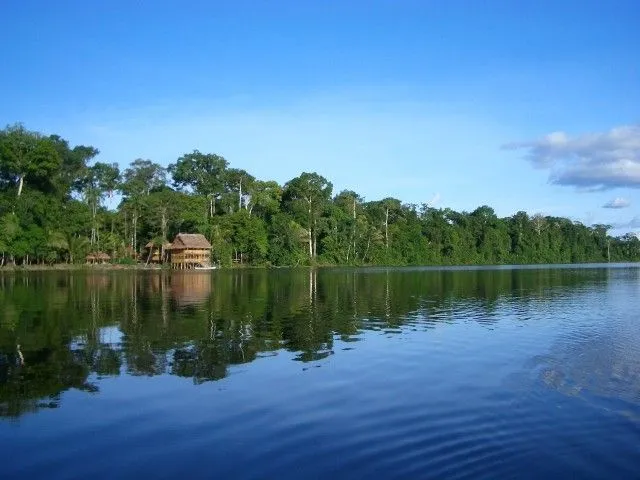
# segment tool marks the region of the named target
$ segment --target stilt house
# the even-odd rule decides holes
[[[172,268],[181,269],[191,269],[197,267],[209,267],[211,264],[211,245],[204,235],[198,234],[189,234],[179,233],[174,240],[169,248],[170,257],[170,261]]]

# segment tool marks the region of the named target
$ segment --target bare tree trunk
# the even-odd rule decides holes
[[[23,354],[21,350],[21,347],[18,343],[17,346],[17,351],[20,361],[20,365],[23,366],[24,366],[25,362]]]
[[[134,210],[132,220],[132,230],[133,246],[132,244],[134,255],[134,259],[137,255],[137,225],[138,215],[137,210]]]
[[[371,239],[371,235],[370,234],[367,240],[367,244],[363,257],[363,261],[367,262],[366,261],[366,259],[368,255],[368,253],[370,246]]]
[[[239,184],[239,192],[238,207],[238,211],[240,211],[242,207],[242,177],[240,177]]]
[[[353,218],[354,222],[353,227],[353,237],[352,241],[353,251],[353,256],[354,260],[357,260],[356,243],[356,235],[357,231],[356,218],[356,200],[354,196],[353,203]]]
[[[312,229],[312,217],[311,202],[308,198],[307,200],[309,204],[308,210],[309,220],[308,238],[309,246],[309,253],[310,259],[313,259],[313,250]]]
[[[166,238],[167,232],[167,228],[166,207],[163,207],[162,210],[161,226],[161,230],[163,245]]]
[[[97,242],[97,212],[98,202],[94,201],[91,206],[92,216],[92,221],[91,240],[90,242],[93,247]]]
[[[167,218],[166,214],[167,212],[166,207],[162,207],[162,212],[161,227],[162,233],[161,231],[162,237],[162,243],[160,247],[160,263],[164,263],[164,254],[165,256],[164,247],[167,235]]]
[[[23,174],[19,176],[18,185],[18,189],[17,196],[20,197],[23,189],[24,183],[24,174]]]
[[[385,245],[387,250],[389,246],[388,229],[388,224],[389,212],[389,208],[387,207],[385,211]]]
[[[316,221],[314,218],[313,238],[313,258],[315,259],[317,255],[317,230]]]
[[[128,219],[127,212],[125,209],[124,214],[124,234],[125,242],[127,238],[128,240]]]

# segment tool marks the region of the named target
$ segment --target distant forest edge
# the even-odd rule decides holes
[[[276,181],[260,181],[244,170],[231,167],[224,157],[195,150],[180,157],[166,169],[150,160],[135,159],[122,172],[118,165],[94,161],[99,151],[91,146],[73,146],[58,135],[47,136],[16,124],[0,130],[0,262],[1,266],[67,263],[83,263],[89,253],[107,252],[115,263],[145,261],[141,251],[150,240],[158,246],[179,232],[202,233],[211,241],[213,260],[223,265],[241,264],[258,265],[444,265],[560,263],[640,261],[640,241],[633,233],[618,237],[608,236],[609,225],[588,226],[565,218],[520,213],[499,219],[491,207],[481,206],[470,213],[407,203],[391,197],[369,202],[353,191],[345,190],[334,195],[332,183],[317,173],[304,173],[280,186]],[[104,202],[117,192],[123,198],[115,210],[107,209]]]

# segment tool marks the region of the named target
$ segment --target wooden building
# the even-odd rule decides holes
[[[156,263],[154,264],[164,263],[164,262],[168,256],[168,253],[172,243],[167,242],[161,247],[152,241],[151,241],[145,245],[145,256],[144,256],[146,263]]]
[[[204,235],[198,234],[187,234],[179,233],[175,238],[169,249],[171,268],[182,269],[192,269],[198,267],[211,267],[211,245]]]

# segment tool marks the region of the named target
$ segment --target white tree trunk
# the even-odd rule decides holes
[[[353,252],[353,256],[354,260],[357,260],[356,243],[357,226],[356,223],[357,218],[356,215],[356,200],[354,197],[353,202],[353,218],[354,222],[353,229],[353,237],[352,242]]]
[[[19,176],[17,197],[20,197],[23,189],[24,183],[24,174],[23,174]]]
[[[389,208],[387,207],[385,212],[385,245],[387,250],[389,246],[388,231],[388,224],[389,212]]]
[[[312,217],[311,200],[307,198],[307,202],[309,203],[308,211],[309,219],[308,217],[309,223],[308,235],[309,247],[309,255],[311,259],[314,257],[313,239],[312,226]]]
[[[133,246],[132,244],[134,255],[134,259],[137,255],[137,224],[138,216],[137,211],[133,211],[132,226],[132,230]]]

